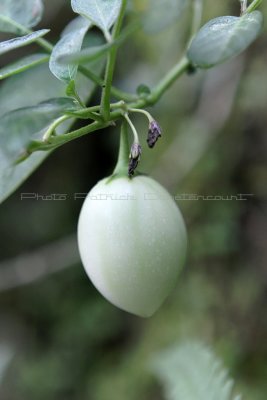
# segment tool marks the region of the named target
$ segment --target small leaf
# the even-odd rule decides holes
[[[74,97],[75,99],[76,95],[76,90],[75,81],[73,80],[71,80],[68,85],[66,89],[66,95],[70,97]]]
[[[35,26],[40,22],[43,12],[43,4],[41,0],[1,0],[0,7],[0,31],[4,32],[8,32],[18,34],[22,33],[20,26],[27,28],[31,28]]]
[[[85,107],[85,105],[81,99],[78,93],[76,88],[75,81],[73,80],[71,80],[67,86],[66,89],[66,95],[75,99],[78,104],[83,108]]]
[[[162,352],[154,358],[152,366],[153,371],[163,384],[165,393],[166,400],[238,400],[238,397],[233,398],[232,392],[233,386],[233,380],[228,378],[228,374],[221,363],[209,349],[200,343],[196,342],[187,342],[183,344],[173,347],[168,350]]]
[[[41,29],[43,30],[36,31],[27,35],[20,37],[14,38],[0,43],[0,55],[10,51],[14,49],[22,47],[27,45],[35,41],[39,38],[44,36],[45,35],[50,31],[46,29]]]
[[[143,23],[144,31],[151,34],[157,33],[167,28],[178,20],[181,16],[188,2],[187,0],[148,0],[148,3],[144,13]]]
[[[239,54],[247,48],[258,36],[261,30],[263,21],[262,15],[258,10],[240,17],[224,16],[212,20],[202,27],[193,40],[190,46],[187,54],[190,61],[195,65],[201,68],[208,68],[221,63]]]
[[[11,64],[0,69],[0,80],[2,80],[11,76],[27,70],[28,69],[32,68],[38,65],[49,61],[49,56],[43,53],[39,53],[28,56],[27,56]]]
[[[72,65],[64,65],[57,60],[63,55],[71,55],[78,52],[81,48],[86,33],[92,24],[91,22],[81,17],[77,17],[69,23],[62,33],[61,39],[59,41],[55,46],[52,52],[49,64],[50,69],[53,74],[59,79],[68,83],[70,81],[74,79],[77,73],[78,66]]]
[[[105,35],[109,35],[109,30],[112,26],[118,17],[122,2],[122,0],[71,0],[71,3],[73,11],[89,19],[92,23],[98,27],[103,31]]]

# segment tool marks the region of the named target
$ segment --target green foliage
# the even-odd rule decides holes
[[[239,54],[247,48],[258,36],[262,28],[263,19],[261,14],[258,10],[240,17],[220,17],[210,21],[203,27],[202,27],[193,40],[188,51],[188,57],[193,64],[201,68],[209,68],[225,61]]]
[[[21,37],[11,39],[0,43],[0,55],[1,55],[10,51],[30,44],[34,42],[45,35],[50,31],[46,29],[41,29],[43,30],[36,31],[32,33],[30,33]]]
[[[1,103],[0,108],[1,119],[6,123],[1,125],[0,140],[2,144],[0,162],[1,167],[0,174],[0,203],[21,184],[40,164],[49,154],[48,152],[39,152],[34,154],[26,160],[17,165],[14,163],[16,156],[24,153],[26,144],[30,142],[34,133],[38,133],[38,129],[44,128],[46,124],[43,119],[40,126],[37,120],[39,128],[33,131],[31,118],[27,119],[31,115],[26,107],[35,107],[35,104],[46,102],[51,98],[55,98],[57,103],[57,98],[65,96],[65,89],[64,85],[53,77],[46,66],[40,66],[13,77],[7,81],[0,87],[0,98],[5,99],[10,92],[17,93],[11,99]],[[78,82],[78,89],[82,99],[88,98],[92,93],[95,86],[80,76]],[[20,125],[17,119],[18,115],[16,110],[18,110],[20,121],[24,120],[23,131],[20,131]],[[62,133],[70,126],[65,124],[60,131]],[[8,113],[13,111],[15,118],[10,118]],[[15,127],[15,137],[9,135]],[[71,102],[69,99],[67,109],[65,102],[64,110],[68,109]],[[44,115],[45,121],[53,119]],[[15,92],[19,84],[20,88],[19,92]],[[59,115],[57,107],[55,118]],[[47,107],[44,106],[40,108],[45,111]],[[32,85],[34,85],[35,91],[32,91]]]
[[[0,70],[0,80],[30,70],[29,83],[35,75],[33,67],[49,61],[50,72],[65,85],[64,93],[58,96],[54,91],[50,99],[66,95],[75,99],[80,107],[74,117],[91,121],[84,128],[59,136],[54,134],[54,118],[49,127],[45,139],[26,143],[25,138],[33,138],[35,134],[30,126],[22,141],[16,141],[16,154],[21,154],[23,163],[16,166],[12,164],[12,174],[7,173],[7,176],[16,176],[16,180],[10,179],[9,185],[2,185],[2,199],[9,195],[19,184],[19,176],[25,177],[25,173],[21,175],[19,170],[24,169],[29,173],[33,165],[38,165],[35,160],[28,169],[26,158],[35,157],[37,161],[47,157],[39,152],[37,156],[33,153],[40,151],[49,151],[83,135],[106,127],[121,119],[125,111],[150,106],[156,103],[177,78],[187,71],[193,65],[204,69],[220,63],[244,50],[259,34],[262,23],[262,16],[257,10],[239,17],[221,17],[211,21],[198,32],[191,43],[186,57],[182,58],[155,86],[148,90],[137,90],[137,95],[123,92],[112,86],[118,48],[138,29],[141,16],[145,32],[157,33],[165,29],[181,18],[183,12],[190,2],[185,0],[151,1],[140,3],[136,0],[133,9],[138,11],[141,4],[141,13],[132,16],[133,21],[121,32],[126,6],[126,0],[95,1],[71,0],[72,10],[80,15],[69,23],[63,30],[60,38],[54,46],[42,37],[48,30],[33,31],[29,30],[40,21],[44,9],[41,0],[24,0],[20,2],[5,0],[0,7],[0,30],[23,35],[0,43],[0,54],[35,42],[44,49],[47,55],[37,53],[24,57]],[[91,93],[83,95],[80,91],[85,91],[86,87],[93,88],[96,84],[102,87],[100,106],[86,108],[84,100],[89,98]],[[190,15],[192,32],[197,31],[201,20],[201,0],[193,1]],[[5,154],[9,147],[9,140],[3,134],[2,143],[8,140],[1,153],[4,160],[3,165],[7,165],[9,154]],[[69,110],[62,109],[58,124],[65,122],[70,116]],[[94,32],[87,32],[94,25],[102,31],[104,38],[96,37]],[[42,91],[46,83],[40,73],[38,80],[43,80],[43,85],[39,85],[38,89]],[[81,74],[88,80],[87,84],[80,86]],[[253,10],[260,3],[256,1],[251,4],[249,11]],[[104,79],[101,75],[103,67],[103,60],[106,64]],[[35,99],[37,88],[33,87],[31,98]],[[122,102],[112,104],[113,96]],[[50,76],[47,86],[55,84]],[[17,90],[13,90],[11,95],[16,97]],[[63,132],[67,127],[66,122],[63,128],[59,132]],[[38,102],[31,104],[35,105],[43,101],[41,97]],[[135,86],[140,88],[140,82]],[[16,81],[19,86],[21,81]]]
[[[187,342],[173,347],[160,353],[153,362],[152,369],[156,375],[163,383],[166,400],[241,400],[241,396],[232,396],[233,381],[228,378],[228,373],[223,367],[221,363],[213,353],[206,347],[200,343],[196,342]]]
[[[248,54],[245,61],[241,58],[204,73],[197,70],[195,74],[183,77],[153,111],[162,126],[164,136],[153,152],[143,146],[142,171],[148,171],[170,189],[172,193],[217,194],[256,193],[249,201],[178,201],[187,216],[190,248],[188,266],[172,296],[153,318],[143,321],[120,312],[99,297],[77,265],[27,286],[7,291],[0,296],[1,341],[11,346],[13,361],[1,353],[0,362],[10,362],[1,379],[0,398],[14,400],[104,400],[167,400],[166,394],[184,372],[184,365],[194,368],[199,360],[209,365],[200,354],[208,353],[215,362],[212,352],[199,344],[195,352],[183,350],[183,369],[174,360],[174,354],[181,360],[181,345],[187,337],[196,337],[212,346],[237,379],[237,392],[243,392],[247,399],[266,400],[266,289],[265,284],[266,256],[264,215],[266,190],[265,135],[266,118],[264,106],[267,101],[265,51],[261,52],[266,39],[266,26],[262,38]],[[57,192],[68,193],[68,201],[19,201],[19,192],[1,207],[0,235],[3,239],[1,255],[7,257],[35,247],[37,252],[27,270],[22,268],[20,257],[8,271],[18,283],[22,273],[34,279],[39,274],[35,264],[42,261],[42,253],[38,246],[75,229],[80,202],[72,200],[72,193],[86,190],[103,176],[113,171],[115,140],[112,131],[108,130],[91,138],[86,138],[55,152],[51,159],[22,187],[21,191],[36,191],[42,194]],[[149,98],[154,92],[154,84],[176,61],[187,42],[191,15],[189,7],[176,24],[172,22],[165,31],[148,38],[139,30],[119,52],[116,78],[113,85],[133,92],[134,102]],[[0,115],[25,107],[34,107],[48,99],[65,97],[67,84],[53,77],[46,64],[31,69],[0,83]],[[6,198],[47,156],[50,151],[38,151],[12,169],[0,170],[1,197]],[[49,15],[54,21],[50,39],[55,43],[69,13],[67,1],[58,12],[61,18],[54,18],[55,1],[47,1],[46,24],[50,27]],[[205,0],[203,21],[238,10],[238,2],[221,2]],[[78,94],[84,103],[96,85],[79,72],[66,93],[72,98]],[[91,62],[86,73],[100,88],[103,83],[103,66],[94,68]],[[138,131],[143,132],[142,145],[146,141],[147,121],[133,116]],[[143,15],[145,0],[130,0],[128,5],[135,4],[137,16]],[[88,124],[88,113],[81,105],[79,112],[80,121],[76,128]],[[57,129],[57,139],[68,135],[70,128],[65,124]],[[114,98],[120,100],[127,95],[113,87]],[[92,43],[91,31],[82,44],[84,50]],[[50,269],[57,268],[57,255],[51,254]],[[213,373],[198,369],[203,381]],[[147,362],[152,359],[156,363],[153,376]],[[95,107],[101,94],[100,90],[89,105]],[[1,284],[5,282],[5,269],[0,268]],[[267,13],[267,3],[262,2],[262,12]],[[2,58],[9,63],[12,59],[8,53]],[[129,12],[126,21],[134,20],[135,16]],[[141,81],[146,86],[134,93]],[[232,114],[225,117],[228,104]],[[28,54],[25,46],[20,56]],[[231,89],[238,84],[238,92]]]
[[[4,32],[8,32],[18,34],[25,33],[25,28],[29,28],[33,27],[39,23],[41,19],[43,12],[43,5],[42,0],[1,0],[0,9],[0,31]]]
[[[84,38],[89,28],[91,27],[92,23],[81,17],[77,17],[68,24],[62,33],[61,38],[54,48],[51,54],[49,65],[51,72],[59,79],[68,83],[76,77],[78,66],[72,65],[64,65],[57,60],[62,56],[69,56],[74,53],[76,53],[81,49]]]
[[[40,64],[46,63],[49,59],[49,56],[43,53],[36,53],[29,56],[24,57],[21,59],[0,69],[0,80],[5,79],[13,75],[15,75],[25,71],[34,67]]]
[[[72,0],[71,3],[74,12],[78,13],[84,17],[89,19],[92,23],[101,29],[105,35],[105,36],[109,36],[109,30],[112,26],[116,20],[119,14],[120,8],[123,0],[111,0],[107,2],[106,0],[90,0],[86,1],[80,0]]]
[[[28,107],[15,110],[2,116],[1,121],[2,121],[0,129],[0,143],[2,155],[1,160],[6,162],[1,164],[1,169],[3,170],[8,167],[12,167],[21,154],[22,151],[26,152],[28,144],[35,140],[42,139],[43,130],[54,120],[60,116],[64,112],[73,111],[78,108],[70,98],[57,98],[55,99],[51,99],[35,106]]]

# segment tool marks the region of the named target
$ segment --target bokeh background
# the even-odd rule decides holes
[[[119,134],[117,127],[86,136],[55,151],[0,208],[1,265],[0,270],[0,400],[52,400],[56,399],[73,400],[109,400],[164,399],[161,385],[151,372],[150,363],[153,356],[163,349],[189,338],[197,339],[211,346],[235,379],[237,391],[242,392],[245,399],[265,400],[267,396],[267,218],[266,108],[267,102],[267,33],[265,25],[262,35],[244,54],[214,69],[183,76],[151,111],[163,128],[163,136],[153,151],[145,147],[147,124],[141,115],[134,120],[140,134],[143,150],[140,168],[161,182],[177,199],[187,224],[189,237],[188,258],[175,290],[157,313],[149,319],[141,319],[114,308],[96,291],[85,274],[77,253],[76,228],[82,200],[74,200],[74,193],[87,193],[98,180],[112,173],[116,160]],[[117,64],[115,84],[119,87],[133,92],[140,83],[153,86],[176,61],[183,51],[189,32],[190,10],[186,9],[179,20],[157,34],[139,31],[123,45]],[[74,15],[67,0],[45,0],[45,15],[39,27],[51,29],[49,40],[56,42],[61,30]],[[220,15],[239,15],[239,1],[205,0],[203,22]],[[66,201],[21,200],[21,193],[45,195],[56,193],[68,195]],[[0,58],[1,66],[35,50],[33,45]],[[136,0],[131,5],[136,12],[143,11],[147,2]],[[91,104],[99,102],[99,92],[96,91]],[[267,5],[264,1],[261,8],[266,17]],[[213,200],[205,200],[205,196],[218,196]],[[244,201],[234,199],[242,193]]]

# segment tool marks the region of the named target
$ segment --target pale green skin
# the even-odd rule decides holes
[[[78,225],[78,241],[81,258],[86,271],[92,282],[105,298],[115,305],[124,310],[142,317],[149,317],[158,309],[175,285],[179,272],[184,264],[187,241],[186,231],[183,219],[177,205],[167,191],[157,181],[145,176],[137,176],[131,179],[123,176],[115,179],[106,178],[99,182],[90,192],[85,200],[80,215]]]

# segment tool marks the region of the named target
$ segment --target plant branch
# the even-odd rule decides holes
[[[191,36],[190,42],[195,35],[198,31],[201,25],[202,16],[203,10],[203,0],[193,0],[193,12],[191,29],[191,33],[190,38]]]
[[[124,121],[122,123],[120,137],[120,143],[118,159],[116,166],[114,170],[113,175],[118,175],[120,174],[127,175],[128,171],[129,155],[129,147],[127,123],[128,122]]]
[[[50,137],[54,134],[55,130],[57,127],[58,126],[65,121],[71,118],[71,116],[65,115],[63,115],[54,121],[49,127],[43,136],[43,141],[46,142],[48,141]]]
[[[113,78],[115,66],[117,51],[119,46],[114,46],[110,51],[108,55],[107,63],[106,68],[103,88],[102,92],[101,105],[101,113],[105,121],[108,121],[110,114],[110,105],[111,89]],[[126,0],[122,0],[121,10],[118,18],[113,29],[112,36],[112,40],[115,41],[119,35],[122,24],[127,2]]]
[[[179,63],[174,66],[152,91],[150,95],[145,99],[148,105],[149,104],[155,104],[167,90],[187,69],[189,67],[190,63],[187,57],[183,57]],[[135,108],[139,108],[137,107],[132,107]]]
[[[47,145],[40,141],[40,146],[36,145],[32,151],[47,150],[57,147],[85,135],[109,126],[124,115],[125,118],[125,110],[140,109],[155,104],[178,77],[182,75],[186,70],[190,63],[186,57],[183,57],[181,61],[168,72],[167,74],[152,91],[150,95],[146,98],[143,98],[131,103],[127,104],[120,102],[109,105],[110,109],[115,110],[110,113],[109,121],[98,121],[74,131],[58,136],[51,136],[47,144]],[[83,116],[86,117],[91,113],[99,110],[99,105],[94,107],[90,107],[79,111],[76,116],[78,118]],[[73,112],[72,116],[75,116],[75,112]]]
[[[140,144],[139,143],[139,139],[138,134],[134,125],[130,119],[127,113],[125,113],[124,116],[125,119],[129,125],[132,131],[134,138],[134,143]]]
[[[112,86],[111,87],[111,95],[112,95],[117,99],[123,100],[127,102],[134,101],[138,98],[138,96],[133,94],[122,91],[119,89]],[[98,85],[102,87],[103,87],[104,83],[104,80],[90,70],[82,66],[79,66],[79,71],[85,76],[93,82]]]
[[[246,11],[246,13],[250,13],[259,7],[259,6],[262,2],[262,0],[254,0],[249,6]]]

